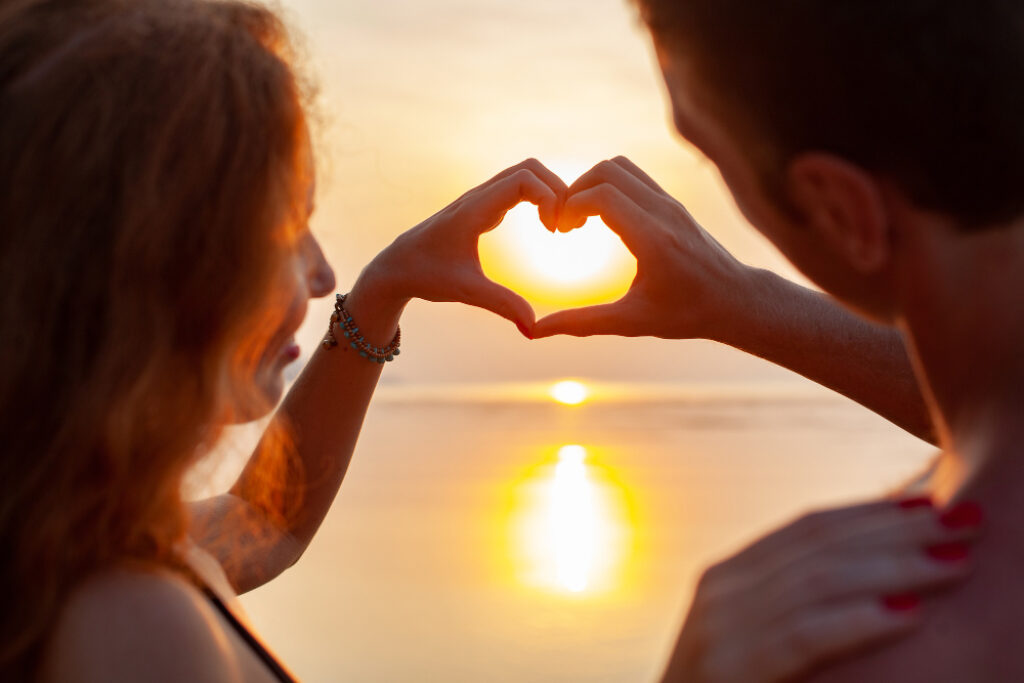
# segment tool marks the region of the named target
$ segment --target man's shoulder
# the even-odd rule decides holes
[[[83,582],[72,594],[61,612],[47,649],[44,680],[76,681],[125,680],[164,680],[225,681],[239,678],[232,653],[214,613],[202,594],[181,578],[168,571],[117,569],[97,574]]]
[[[807,679],[807,683],[863,683],[868,680],[877,683],[933,683],[940,680],[954,680],[935,675],[936,663],[932,657],[922,659],[923,645],[917,645],[918,638],[910,637],[905,639],[837,661],[824,667],[815,674]]]
[[[863,652],[825,667],[815,675],[808,678],[809,683],[928,683],[939,681],[955,681],[959,683],[990,683],[994,681],[1024,680],[1024,659],[1014,646],[1004,647],[1009,641],[1016,640],[1017,629],[984,617],[983,601],[968,603],[969,591],[950,598],[944,596],[935,603],[924,605],[920,628],[901,639]]]

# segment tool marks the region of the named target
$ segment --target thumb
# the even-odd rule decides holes
[[[533,327],[535,320],[535,313],[527,301],[511,290],[484,278],[474,282],[465,299],[464,303],[488,310],[517,324],[522,329],[528,330]]]
[[[623,318],[623,306],[620,301],[615,303],[565,310],[546,316],[537,322],[533,330],[533,337],[537,339],[561,334],[582,337],[596,335],[621,335],[626,336]]]

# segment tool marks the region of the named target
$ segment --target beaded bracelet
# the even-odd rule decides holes
[[[349,345],[358,352],[360,356],[377,363],[383,364],[394,360],[394,357],[400,355],[401,329],[398,328],[394,337],[386,347],[380,347],[368,344],[360,333],[352,317],[343,306],[349,294],[337,294],[334,311],[331,316],[327,333],[322,343],[325,349],[329,350],[339,345],[333,329],[335,323],[339,324],[345,338],[350,340]]]

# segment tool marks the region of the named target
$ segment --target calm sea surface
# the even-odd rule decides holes
[[[471,387],[382,387],[372,405],[354,463],[319,536],[298,564],[272,583],[242,598],[267,643],[306,681],[434,681],[579,681],[637,683],[654,679],[679,626],[701,568],[805,510],[881,495],[925,464],[933,449],[856,405],[818,389],[590,386],[591,398],[578,406],[562,405],[549,398],[545,386],[484,385]],[[209,481],[229,480],[245,449],[239,445],[201,472]]]

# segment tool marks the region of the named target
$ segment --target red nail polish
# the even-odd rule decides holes
[[[958,542],[951,542],[953,543],[940,544],[927,547],[925,551],[928,556],[936,560],[947,562],[958,562],[967,559],[969,555],[969,548],[967,544]]]
[[[903,509],[911,509],[923,507],[933,507],[933,502],[931,498],[927,496],[921,496],[917,497],[908,498],[897,501],[898,506]]]
[[[981,508],[977,503],[971,502],[962,502],[943,512],[939,518],[941,523],[946,527],[950,529],[958,529],[968,527],[976,527],[981,525],[984,520],[984,514]]]
[[[529,340],[533,340],[533,337],[529,329],[521,322],[517,320],[516,324],[520,332]]]
[[[884,596],[882,599],[884,606],[890,610],[900,612],[913,610],[920,606],[921,601],[919,595],[912,593],[902,594]]]

